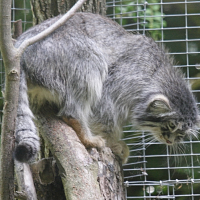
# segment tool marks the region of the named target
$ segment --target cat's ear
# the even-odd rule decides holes
[[[151,98],[148,104],[147,111],[151,113],[159,114],[163,113],[170,112],[171,108],[169,104],[169,101],[167,97],[161,94],[158,94],[152,97]]]

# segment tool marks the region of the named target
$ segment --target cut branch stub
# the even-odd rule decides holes
[[[19,74],[17,70],[13,69],[8,73],[8,79],[11,81],[15,81],[19,79]]]

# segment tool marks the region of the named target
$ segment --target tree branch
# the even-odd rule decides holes
[[[14,195],[16,199],[25,200],[29,199],[28,198],[25,192],[23,190],[22,192],[16,191]]]
[[[65,194],[67,200],[103,200],[98,184],[97,180],[98,174],[98,167],[97,163],[92,159],[85,148],[81,143],[73,129],[69,127],[61,120],[52,113],[39,115],[38,121],[40,129],[40,133],[44,139],[56,159],[59,170],[62,180],[64,188]]]
[[[14,165],[13,158],[14,140],[15,120],[17,113],[18,96],[19,84],[19,72],[20,68],[19,59],[16,58],[16,52],[12,42],[11,33],[11,14],[10,16],[11,10],[11,0],[0,0],[0,47],[2,56],[4,61],[5,71],[6,84],[5,93],[4,113],[2,125],[1,139],[0,172],[0,200],[14,200]]]
[[[65,123],[54,114],[55,113],[50,113],[51,107],[45,107],[46,112],[44,111],[37,116],[37,121],[39,129],[41,134],[55,158],[58,166],[60,175],[62,179],[65,195],[67,200],[104,200],[109,199],[113,200],[118,199],[125,200],[125,193],[123,181],[123,176],[122,167],[119,161],[111,151],[110,148],[106,147],[102,150],[98,152],[95,148],[88,150],[86,150],[85,146],[81,143],[74,130]]]
[[[78,9],[80,9],[83,4],[86,0],[79,0],[67,13],[56,22],[45,30],[37,35],[31,38],[26,40],[22,43],[18,49],[18,52],[20,56],[21,56],[24,51],[26,47],[44,38],[51,33],[61,26],[69,19],[73,16]]]
[[[18,190],[15,194],[15,196],[17,195],[22,196],[19,198],[23,198],[27,200],[37,200],[37,197],[33,181],[32,176],[32,174],[30,170],[29,164],[25,163],[21,163],[17,161],[15,161],[15,170],[17,178],[18,188],[19,192]]]

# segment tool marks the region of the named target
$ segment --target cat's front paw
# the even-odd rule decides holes
[[[128,147],[124,141],[119,141],[115,142],[112,142],[112,144],[109,144],[109,146],[114,154],[118,156],[122,161],[123,164],[127,163],[129,154],[130,152]]]
[[[67,124],[73,128],[76,133],[78,137],[82,143],[86,148],[96,148],[100,149],[104,147],[105,147],[105,140],[99,135],[93,135],[88,128],[83,128],[81,124],[77,119],[70,117],[62,117],[63,121],[67,123]]]
[[[89,138],[83,138],[85,139],[81,142],[87,147],[85,148],[92,148],[94,147],[100,149],[104,147],[105,147],[105,141],[101,136],[95,135],[97,136],[93,136]]]

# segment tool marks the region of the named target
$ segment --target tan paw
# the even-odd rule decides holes
[[[85,130],[81,125],[77,119],[72,118],[62,117],[62,118],[67,124],[73,128],[80,140],[86,148],[93,148],[93,147],[101,149],[101,148],[105,147],[105,141],[101,136],[97,135],[93,135],[89,132],[88,134]]]
[[[96,148],[100,149],[104,147],[105,147],[105,140],[100,136],[93,136],[88,139],[84,138],[83,144],[88,148],[96,147]]]
[[[127,163],[129,154],[129,149],[125,142],[123,141],[117,141],[116,143],[112,142],[111,147],[109,144],[109,146],[114,154],[118,156],[119,156],[122,161],[123,165],[125,163]]]

